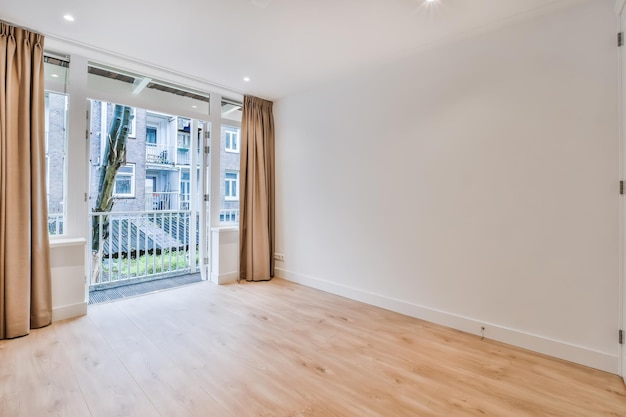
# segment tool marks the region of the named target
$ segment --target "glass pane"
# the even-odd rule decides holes
[[[61,93],[67,93],[67,89],[69,73],[69,58],[65,57],[56,57],[46,51],[44,54],[44,86],[45,90]]]
[[[225,126],[223,130],[224,134],[225,142],[225,150],[233,152],[238,152],[238,146],[240,129],[233,127]]]
[[[228,100],[222,100],[221,105],[221,117],[225,119],[241,122],[242,118],[242,103],[236,101]]]
[[[146,143],[151,144],[156,144],[157,142],[157,129],[153,127],[147,127],[146,130]]]
[[[132,166],[120,166],[118,170],[118,175],[121,174],[125,173],[129,174],[128,173],[132,174],[134,170],[134,166],[130,165]]]
[[[210,98],[207,94],[177,86],[152,78],[149,83],[134,96],[145,102],[153,103],[152,111],[167,112],[174,108],[183,114],[191,112],[200,116],[209,114],[209,107]],[[88,89],[94,91],[108,95],[117,94],[122,97],[137,83],[145,80],[145,76],[122,70],[108,67],[94,63],[90,63],[88,69]]]
[[[220,222],[225,223],[238,223],[239,219],[239,202],[237,199],[237,187],[238,173],[240,169],[240,157],[238,139],[240,130],[238,127],[222,125],[221,130],[220,176],[220,181],[223,185],[220,206]]]
[[[46,178],[48,209],[48,222],[50,235],[57,235],[64,234],[65,204],[66,164],[67,120],[68,96],[52,92],[45,92],[45,116]]]
[[[131,177],[127,176],[118,176],[116,179],[116,185],[115,183],[116,193],[118,194],[127,195],[131,194]]]

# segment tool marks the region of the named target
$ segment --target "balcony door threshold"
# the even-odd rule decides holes
[[[111,288],[98,288],[89,291],[89,305],[120,300],[126,298],[138,296],[178,287],[203,281],[202,280],[200,273],[195,273],[163,278],[144,282],[130,283]]]

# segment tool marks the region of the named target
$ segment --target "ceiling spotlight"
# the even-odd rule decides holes
[[[73,22],[75,20],[73,16],[68,14],[64,15],[63,17],[66,21]]]
[[[244,77],[243,80],[245,82],[249,82],[250,80],[250,78],[248,77]]]
[[[51,74],[51,77],[56,78],[59,76],[56,74]]]

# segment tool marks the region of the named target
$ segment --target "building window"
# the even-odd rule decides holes
[[[115,197],[131,198],[135,198],[135,164],[128,164],[120,166],[115,178],[114,189],[113,193]]]
[[[234,130],[225,130],[225,152],[233,152],[238,153],[240,152],[239,147],[239,129]]]
[[[157,143],[157,128],[153,126],[148,126],[146,129],[146,144],[151,145],[156,145]]]
[[[225,200],[234,201],[239,200],[239,172],[231,171],[227,171],[225,174]]]

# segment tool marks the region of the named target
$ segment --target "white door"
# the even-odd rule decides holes
[[[199,241],[195,242],[196,234],[193,235],[192,242],[198,245],[198,268],[203,280],[209,280],[210,260],[209,230],[210,220],[210,206],[208,201],[205,201],[204,196],[208,195],[208,191],[210,184],[210,175],[211,167],[209,155],[204,149],[207,149],[210,126],[209,122],[192,120],[192,132],[195,132],[191,139],[191,159],[189,184],[191,199],[190,203],[192,218],[197,216],[198,237]],[[191,268],[193,272],[197,272],[194,261]]]

